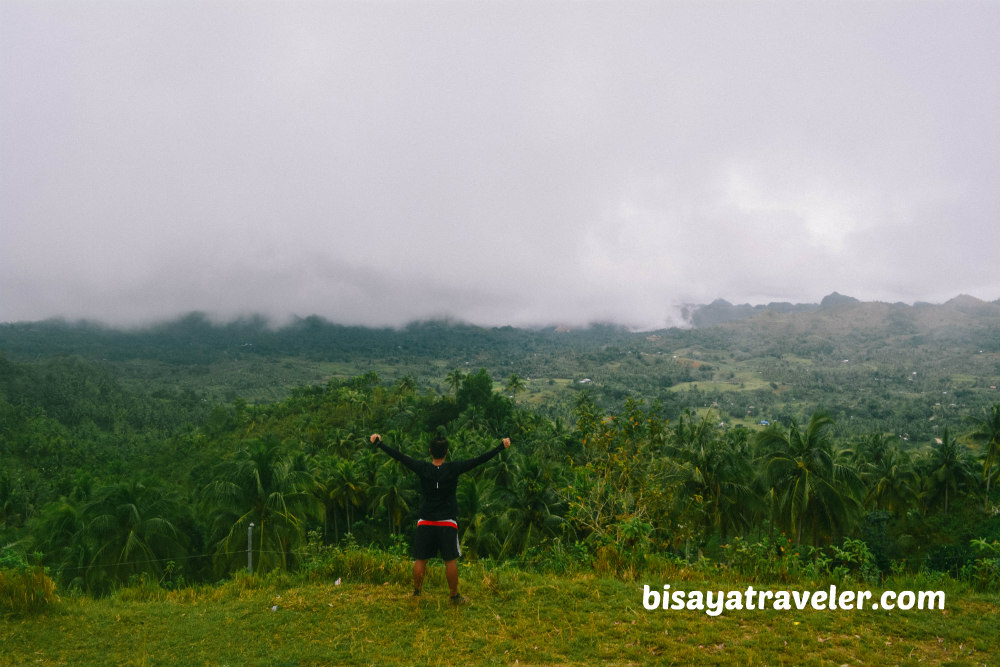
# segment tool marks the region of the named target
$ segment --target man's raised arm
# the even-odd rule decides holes
[[[475,458],[457,462],[461,467],[463,473],[484,463],[494,457],[506,448],[509,448],[511,443],[509,438],[504,438],[500,445]]]
[[[419,461],[393,448],[386,445],[382,442],[379,434],[375,433],[370,436],[370,442],[393,458],[402,463],[412,470],[415,470]]]

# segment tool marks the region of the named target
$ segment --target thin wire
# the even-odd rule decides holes
[[[50,569],[60,572],[79,570],[88,570],[95,567],[112,567],[147,564],[154,563],[166,563],[200,558],[222,556],[244,555],[248,554],[246,550],[242,550],[234,552],[230,551],[224,552],[218,552],[211,554],[197,554],[175,557],[138,560],[130,560],[117,563],[93,564],[85,566],[51,566]],[[279,555],[285,553],[276,551],[268,550],[260,551],[255,549],[254,554],[266,554]]]
[[[191,554],[184,556],[125,561],[112,564],[93,564],[85,566],[51,566],[50,569],[61,572],[88,570],[95,567],[112,567],[158,563],[164,563],[225,556],[247,555],[247,550],[231,551],[197,554]],[[928,562],[932,560],[939,562],[974,562],[982,558],[990,559],[983,556],[969,558],[957,555],[951,556],[933,556],[928,554],[921,557],[903,559],[903,562],[916,563],[921,561]],[[510,557],[500,560],[495,560],[491,558],[477,559],[479,561],[487,561],[498,566],[513,564],[520,567],[533,564],[533,559],[524,555]],[[285,552],[270,550],[254,550],[254,554],[284,555]],[[689,566],[697,563],[688,563]],[[386,551],[386,555],[392,555]]]

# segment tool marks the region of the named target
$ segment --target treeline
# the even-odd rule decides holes
[[[488,328],[448,322],[421,322],[398,329],[341,326],[313,316],[276,326],[257,316],[220,324],[198,313],[167,323],[130,330],[56,321],[0,325],[0,348],[13,363],[35,365],[57,357],[86,359],[140,395],[158,392],[171,401],[181,387],[211,403],[243,397],[252,401],[284,399],[293,387],[320,382],[334,373],[342,378],[374,370],[391,382],[409,374],[422,386],[444,391],[443,368],[488,368],[500,378],[517,372],[529,384],[524,398],[549,417],[571,419],[578,392],[584,389],[604,411],[617,411],[629,396],[659,403],[667,416],[712,407],[726,424],[808,420],[813,406],[823,406],[835,421],[837,436],[848,440],[872,431],[886,431],[918,443],[940,437],[945,426],[958,433],[982,405],[996,402],[1000,375],[1000,307],[990,303],[968,310],[953,305],[916,307],[848,303],[796,314],[765,311],[743,321],[700,329],[671,329],[639,333],[608,325],[573,330]]]
[[[44,385],[46,366],[26,368],[1,360],[4,381],[0,403],[0,451],[6,463],[0,475],[0,541],[7,553],[42,562],[62,587],[99,594],[142,576],[169,587],[223,578],[253,562],[255,569],[296,569],[316,544],[365,544],[401,551],[411,539],[419,497],[414,476],[366,442],[371,431],[417,457],[425,452],[429,433],[441,426],[448,431],[454,459],[475,456],[508,436],[515,444],[495,461],[462,478],[459,495],[462,550],[472,558],[514,559],[529,565],[559,556],[584,566],[597,562],[638,568],[646,557],[732,562],[750,545],[785,558],[816,559],[848,548],[869,566],[868,575],[897,568],[927,568],[962,576],[998,566],[979,552],[1000,539],[997,484],[1000,404],[987,407],[964,427],[913,447],[901,447],[898,435],[873,432],[850,438],[838,437],[832,417],[820,411],[800,422],[790,418],[765,428],[722,425],[715,410],[699,415],[629,398],[610,411],[581,391],[569,419],[550,418],[517,403],[525,382],[514,373],[497,383],[487,371],[448,373],[441,391],[428,390],[408,376],[387,384],[374,373],[295,389],[286,400],[269,404],[208,405],[195,397],[130,395],[96,367],[68,359],[51,361],[53,377],[79,377],[63,394]]]
[[[321,381],[333,372],[344,378],[373,370],[391,381],[410,374],[421,386],[444,391],[443,368],[489,368],[499,377],[515,373],[529,380],[525,399],[551,418],[570,419],[577,392],[585,388],[599,407],[614,412],[630,397],[639,396],[662,405],[667,416],[714,406],[721,420],[730,424],[766,421],[807,421],[814,406],[823,406],[834,419],[838,437],[850,439],[872,431],[887,431],[919,444],[941,436],[942,429],[961,430],[967,417],[996,400],[1000,369],[997,353],[1000,308],[995,303],[964,310],[955,305],[914,307],[867,304],[844,304],[798,314],[764,311],[747,320],[701,329],[671,329],[637,334],[611,325],[572,330],[488,328],[448,322],[421,322],[398,329],[341,326],[313,316],[276,326],[259,316],[219,324],[198,313],[173,321],[134,330],[113,329],[90,323],[41,322],[0,325],[0,347],[10,360],[29,365],[58,356],[81,357],[113,374],[139,395],[159,390],[172,397],[182,387],[212,402],[242,398],[270,401],[286,397],[291,388]]]
[[[175,320],[133,329],[113,328],[90,322],[49,321],[0,324],[0,349],[16,359],[30,359],[55,353],[111,360],[149,359],[172,364],[207,364],[241,356],[297,356],[321,360],[342,360],[402,357],[435,358],[474,357],[482,355],[528,357],[537,352],[549,355],[557,349],[564,349],[568,335],[556,333],[554,327],[539,329],[516,329],[510,326],[489,328],[447,321],[413,322],[402,328],[350,326],[333,323],[318,316],[299,318],[277,325],[259,315],[226,322],[214,322],[205,314],[195,312]],[[634,337],[621,327],[597,325],[572,333],[572,342],[589,348],[628,340]]]

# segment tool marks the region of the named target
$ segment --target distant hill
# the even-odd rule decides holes
[[[882,326],[890,328],[902,321],[908,322],[918,329],[935,329],[945,325],[954,325],[958,322],[967,322],[972,318],[984,318],[988,319],[1000,317],[1000,301],[986,302],[968,295],[960,295],[942,304],[917,303],[911,306],[903,303],[863,302],[853,297],[833,292],[823,298],[819,304],[803,303],[774,302],[764,305],[735,305],[723,299],[718,299],[707,305],[690,305],[685,307],[683,314],[686,320],[696,329],[743,321],[763,314],[772,315],[815,315],[831,324],[835,330],[843,330],[855,325],[869,328]],[[801,321],[815,323],[815,319],[805,318]],[[844,320],[836,324],[837,319]]]
[[[612,324],[592,325],[586,328],[548,327],[544,328],[484,327],[449,321],[414,322],[400,329],[344,326],[313,315],[276,328],[260,315],[219,324],[198,312],[167,322],[136,329],[117,329],[86,321],[72,322],[61,320],[0,324],[0,352],[19,359],[69,354],[115,361],[131,359],[156,359],[167,363],[198,364],[253,355],[300,356],[315,359],[335,360],[413,355],[440,358],[475,357],[487,349],[515,354],[546,351],[569,344],[584,349],[626,344],[649,336],[688,344],[691,333],[722,327],[733,335],[744,334],[777,338],[803,332],[829,339],[856,333],[885,340],[897,336],[919,336],[938,339],[974,331],[1000,338],[1000,301],[987,302],[962,294],[942,304],[866,302],[834,292],[815,303],[774,302],[764,305],[735,305],[721,298],[705,305],[686,305],[683,314],[690,327],[637,333]],[[986,346],[1000,348],[1000,341],[985,340]]]
[[[693,305],[685,306],[682,312],[683,317],[695,328],[704,328],[726,323],[744,320],[762,312],[783,313],[791,313],[812,312],[820,307],[816,304],[795,304],[787,302],[773,302],[766,305],[758,305],[754,306],[749,304],[735,305],[723,299],[718,299],[707,305]]]

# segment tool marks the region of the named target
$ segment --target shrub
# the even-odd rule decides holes
[[[1000,541],[987,542],[985,538],[973,539],[970,544],[980,555],[976,560],[964,566],[960,572],[960,578],[968,582],[977,590],[1000,590]]]
[[[0,614],[29,614],[40,613],[58,601],[55,584],[41,565],[32,565],[22,555],[10,550],[4,550],[0,555]]]
[[[593,562],[593,556],[585,543],[576,541],[565,543],[558,537],[539,545],[532,546],[527,549],[522,560],[523,564],[534,570],[561,574],[572,571],[589,569]]]
[[[730,569],[754,582],[789,581],[789,571],[795,569],[791,551],[791,541],[782,535],[783,543],[774,543],[766,537],[754,543],[736,536],[731,542],[721,547],[727,558],[727,562]]]
[[[307,544],[298,551],[301,561],[300,571],[311,579],[332,579],[343,578],[354,582],[381,583],[389,582],[404,583],[410,581],[412,574],[412,563],[402,555],[379,549],[371,547],[360,547],[351,539],[338,546],[323,544],[318,533],[313,531],[309,534]]]
[[[849,575],[860,581],[869,584],[875,584],[879,582],[880,576],[880,571],[876,564],[875,558],[868,546],[863,540],[845,538],[841,546],[832,546],[833,556],[833,565],[830,569],[830,573],[842,579],[844,575]]]
[[[873,556],[866,543],[861,540],[845,539],[840,546],[835,545],[825,548],[795,546],[783,534],[776,544],[767,538],[752,542],[737,537],[722,547],[727,556],[728,567],[733,571],[753,581],[764,582],[790,582],[805,579],[812,581],[860,581],[872,585],[879,581],[880,573]]]
[[[122,601],[135,602],[147,602],[157,600],[161,600],[165,597],[165,592],[155,580],[146,573],[131,575],[126,586],[116,588],[113,592],[115,598]]]

